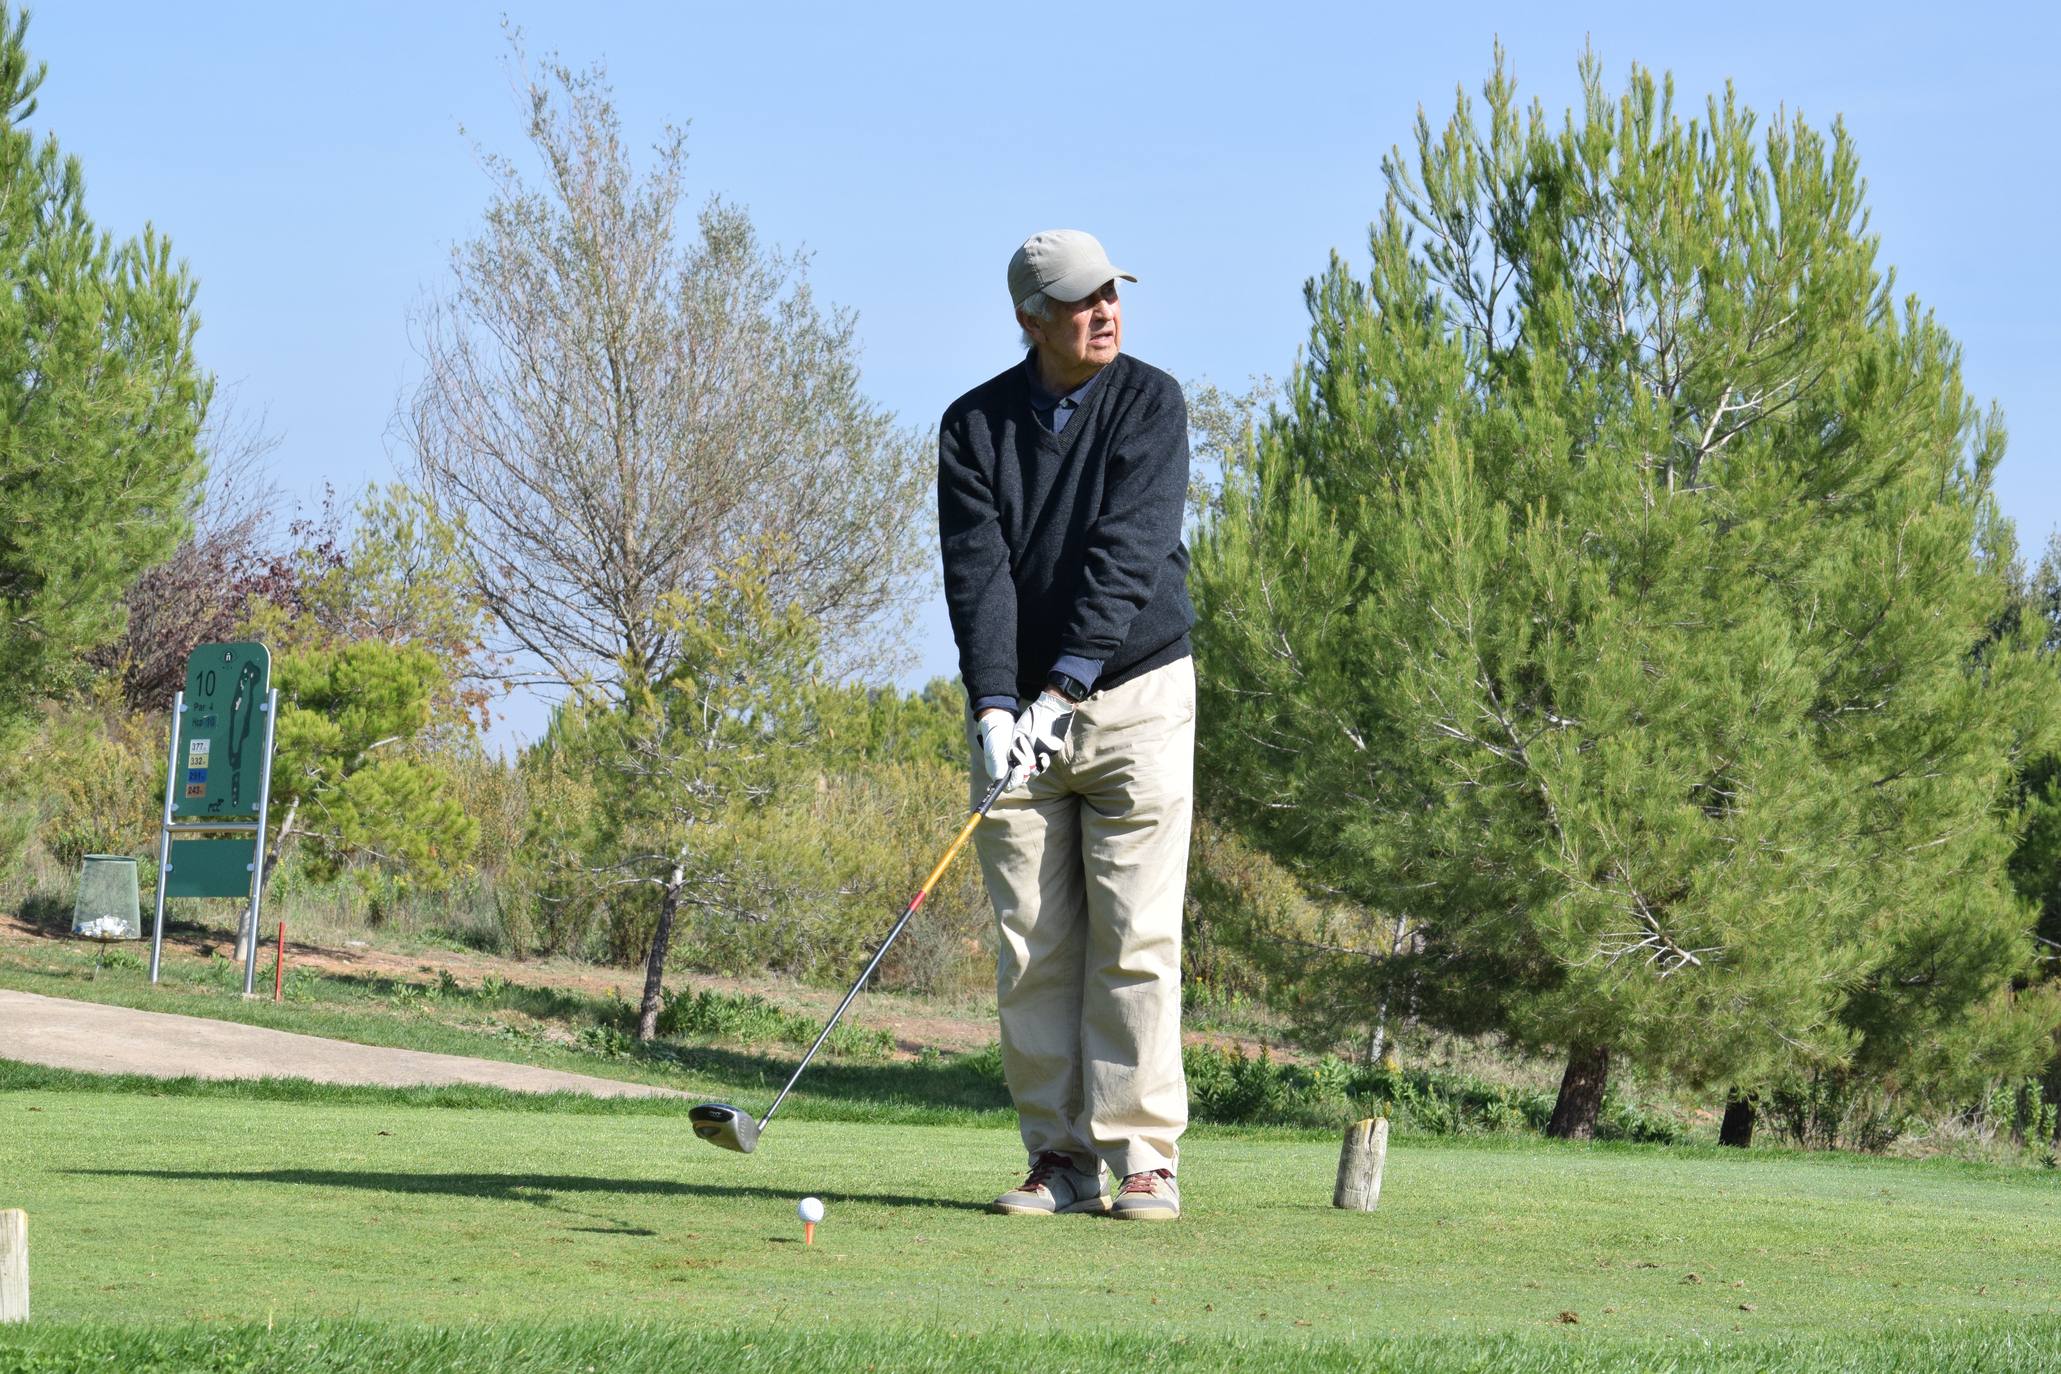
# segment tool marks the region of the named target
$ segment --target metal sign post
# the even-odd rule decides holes
[[[161,827],[151,967],[152,983],[159,979],[165,908],[167,897],[244,897],[244,925],[249,944],[244,980],[245,996],[253,994],[264,869],[266,828],[277,711],[277,691],[269,687],[269,651],[259,643],[198,645],[189,656],[186,687],[174,697],[165,807]]]
[[[261,709],[264,715],[263,768],[260,778],[257,816],[247,912],[248,952],[244,983],[244,996],[254,996],[254,981],[260,935],[260,916],[265,872],[267,824],[271,767],[277,714],[277,691],[275,687],[269,690]]]
[[[173,822],[173,804],[178,784],[178,751],[181,732],[180,726],[184,708],[184,689],[175,693],[172,709],[166,785],[161,825],[152,945],[149,972],[150,980],[154,985],[159,979],[166,894],[166,877],[170,867],[169,849]]]

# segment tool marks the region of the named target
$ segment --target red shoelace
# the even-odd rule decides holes
[[[1139,1194],[1151,1194],[1156,1192],[1158,1178],[1170,1179],[1174,1177],[1168,1169],[1148,1170],[1127,1176],[1123,1184],[1120,1195]]]
[[[1038,1156],[1022,1186],[1022,1191],[1030,1191],[1044,1186],[1050,1175],[1059,1169],[1069,1169],[1073,1167],[1071,1158],[1058,1152],[1044,1152]]]

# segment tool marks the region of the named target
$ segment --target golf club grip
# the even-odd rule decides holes
[[[1007,778],[996,780],[972,812],[943,856],[932,870],[825,1025],[787,1082],[759,1122],[759,1130],[763,1131],[815,1055],[927,896],[928,892],[948,867],[978,825],[1001,795]]]

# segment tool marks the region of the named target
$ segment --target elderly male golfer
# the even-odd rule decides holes
[[[1118,280],[1131,281],[1089,233],[1060,229],[1032,235],[1009,261],[1008,289],[1029,355],[952,403],[940,423],[939,507],[944,583],[970,706],[975,795],[1006,774],[1011,784],[974,836],[998,927],[998,995],[1003,1066],[1031,1163],[1026,1179],[993,1203],[1000,1213],[1108,1212],[1126,1220],[1178,1218],[1177,1143],[1188,1118],[1180,1039],[1179,949],[1191,816],[1195,695],[1182,523],[1189,470],[1186,404],[1172,377],[1123,354]]]

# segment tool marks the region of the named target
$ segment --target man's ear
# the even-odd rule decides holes
[[[1019,309],[1015,311],[1015,316],[1021,330],[1032,339],[1034,343],[1042,340],[1039,326],[1043,323],[1024,311]]]

